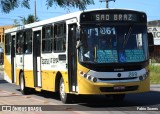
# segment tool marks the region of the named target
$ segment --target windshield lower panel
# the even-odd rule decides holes
[[[128,25],[122,26],[106,26],[108,25],[91,26],[87,25],[89,26],[82,26],[81,30],[81,34],[79,50],[79,60],[80,62],[93,63],[121,63],[142,62],[147,60],[148,58],[148,48],[147,33],[146,26],[144,25],[136,25],[132,26]]]

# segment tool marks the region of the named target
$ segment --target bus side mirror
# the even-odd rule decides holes
[[[79,41],[80,39],[80,30],[78,29],[76,29],[76,41]]]
[[[148,43],[149,49],[149,53],[153,53],[154,51],[154,43],[153,34],[151,33],[147,33],[148,37]]]

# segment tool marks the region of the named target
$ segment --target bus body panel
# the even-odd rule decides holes
[[[47,54],[49,53],[44,54],[46,53],[43,54],[42,52],[41,57],[41,65],[42,75],[41,73],[42,77],[42,88],[43,90],[54,91],[54,83],[56,82],[54,82],[56,74],[56,71],[52,71],[51,69],[51,65],[48,63],[52,62],[50,60],[51,57],[52,59],[52,53]]]
[[[16,71],[16,85],[17,85],[21,84],[19,83],[20,79],[19,81],[20,76],[21,75],[19,74],[23,72],[24,74],[24,79],[28,81],[25,81],[25,85],[26,87],[30,87],[33,88],[34,86],[33,74],[33,70],[24,70],[17,68]]]
[[[43,90],[54,91],[55,90],[54,85],[55,85],[55,81],[53,80],[55,80],[56,72],[52,71],[44,70],[42,72],[42,88]]]
[[[16,85],[19,85],[19,77],[21,70],[21,69],[16,68]]]
[[[90,75],[92,74],[87,74],[88,73],[90,72],[90,69],[88,69],[79,64],[78,67],[78,94],[121,94],[126,93],[124,94],[131,93],[137,93],[146,92],[150,90],[150,78],[148,70],[149,68],[147,67],[141,70],[132,71],[118,72],[101,72],[102,73],[98,72],[92,73],[96,75],[93,77],[100,78],[115,78],[115,80],[112,79],[112,81],[101,81],[97,79],[97,82],[94,82],[90,80],[86,77],[84,75],[86,73],[88,77]],[[128,78],[125,76],[128,76],[129,72],[137,72],[137,76],[138,75],[136,79],[124,80],[116,80],[117,76],[118,73],[120,73],[122,74],[121,78]],[[138,86],[138,88],[134,90],[130,90],[122,92],[114,91],[114,87],[117,87],[115,86],[120,87],[122,86],[126,88],[130,87],[134,87]],[[139,76],[146,74],[147,72],[147,76],[144,80],[140,81],[139,79]],[[110,91],[109,88],[112,89],[113,92]],[[104,90],[100,91],[102,90],[99,88],[103,88]],[[108,87],[108,92],[107,90]],[[106,87],[106,91],[105,89]],[[119,91],[121,91],[120,89]],[[83,74],[82,73],[83,71]],[[107,92],[104,92],[105,91]]]
[[[55,83],[56,77],[58,72],[60,72],[60,73],[65,81],[67,76],[66,75],[67,70],[66,67],[66,60],[61,60],[57,59],[59,58],[59,55],[66,55],[64,51],[63,53],[42,53],[41,55],[41,59],[42,63],[41,61],[42,78],[42,89],[45,90],[51,91],[55,91],[55,87],[56,89],[55,85],[56,81]],[[59,69],[60,68],[62,69]]]
[[[21,72],[25,73],[24,74],[24,79],[28,81],[25,82],[26,87],[33,87],[31,88],[35,87],[32,85],[34,85],[33,76],[33,65],[32,60],[33,62],[32,57],[32,55],[30,54],[26,54],[22,55],[16,55],[16,84],[19,85],[19,77]]]
[[[19,85],[19,79],[20,73],[23,69],[23,55],[17,55],[15,56],[16,64],[16,84]]]
[[[24,64],[23,55],[16,55],[16,68],[20,69],[24,69]]]
[[[25,80],[27,80],[26,83],[27,88],[28,87],[32,87],[33,89],[34,85],[33,71],[33,59],[32,54],[24,54],[24,62],[23,60],[24,64],[24,71],[23,69],[24,72]]]
[[[147,77],[144,81],[140,82],[134,82],[118,83],[100,83],[94,84],[94,83],[87,80],[82,77],[80,79],[81,81],[79,83],[79,94],[93,94],[91,95],[98,94],[124,94],[133,93],[137,93],[146,92],[150,90],[150,80],[149,78],[151,77]],[[102,92],[100,91],[100,87],[106,88],[104,87],[109,88],[109,87],[112,88],[118,86],[123,86],[127,87],[132,86],[138,86],[138,90],[132,91],[116,92]]]
[[[24,77],[26,81],[27,79],[26,83],[26,87],[29,87],[34,88],[34,81],[33,74],[33,70],[24,70]]]
[[[11,69],[11,56],[9,55],[4,55],[4,79],[11,83],[12,82]]]

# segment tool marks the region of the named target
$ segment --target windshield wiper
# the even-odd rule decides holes
[[[126,36],[124,37],[123,48],[124,49],[127,44],[129,38],[131,34],[133,26],[130,26],[128,30],[128,32]]]

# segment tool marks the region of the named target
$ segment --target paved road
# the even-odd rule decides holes
[[[14,84],[7,83],[7,82],[3,80],[3,75],[4,74],[0,73],[0,105],[46,105],[48,109],[49,110],[56,110],[60,113],[65,113],[58,110],[66,111],[64,112],[67,113],[81,113],[79,114],[88,113],[96,113],[100,114],[102,113],[106,113],[113,114],[111,113],[124,114],[133,113],[137,114],[141,113],[148,114],[153,113],[153,114],[157,113],[158,114],[160,112],[160,85],[151,85],[151,91],[146,93],[138,94],[131,94],[127,95],[123,103],[116,103],[114,102],[110,99],[106,99],[105,96],[75,96],[74,99],[77,99],[71,104],[67,105],[63,105],[59,99],[59,97],[53,93],[49,92],[44,92],[40,93],[38,92],[28,95],[22,95],[19,90],[19,86],[17,86]],[[159,111],[144,111],[146,108],[146,110],[150,109],[154,109],[154,110],[158,109]],[[31,112],[33,113],[44,114],[41,112]],[[1,112],[4,114],[8,114],[8,112]],[[51,113],[53,112],[49,111],[48,110],[47,114]],[[27,113],[25,112],[17,112],[20,113]],[[137,109],[141,110],[142,111],[137,111]]]

